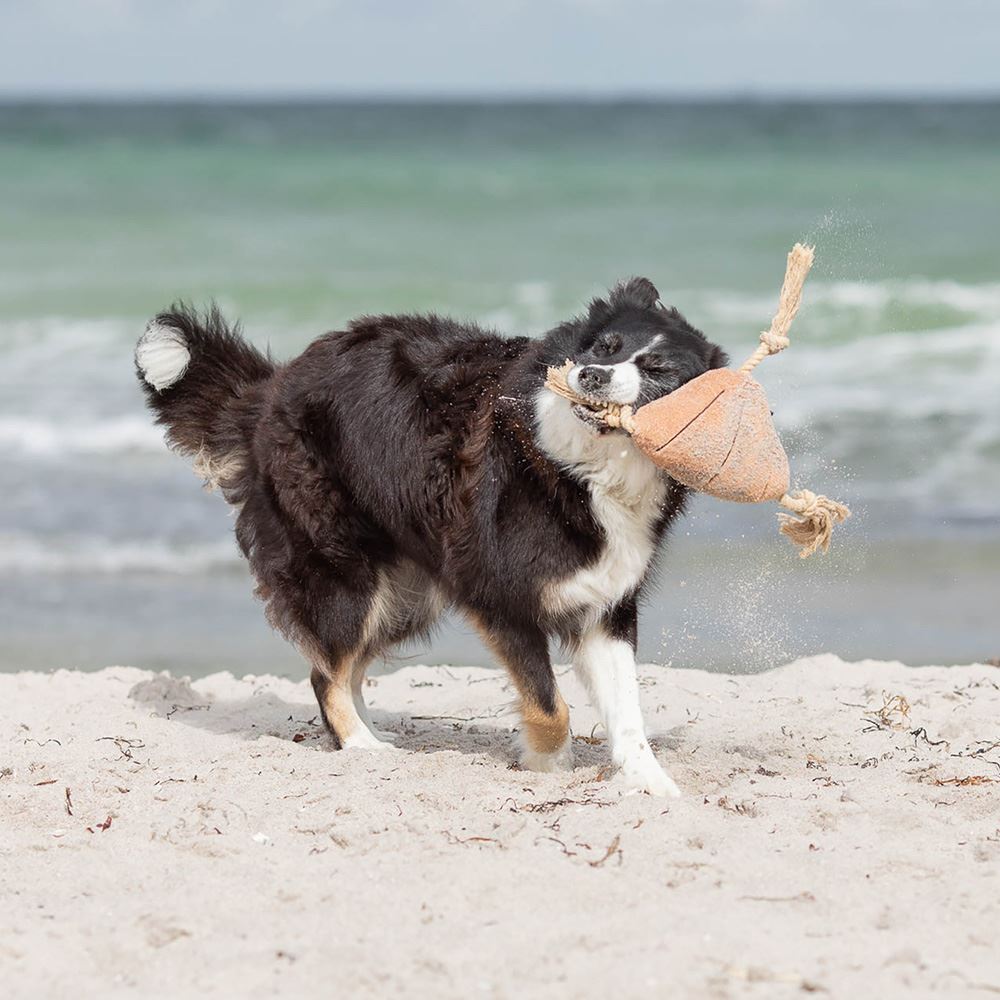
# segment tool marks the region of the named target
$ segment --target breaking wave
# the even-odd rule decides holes
[[[121,574],[134,573],[173,574],[177,575],[198,574],[235,568],[242,562],[231,538],[215,543],[173,546],[161,541],[116,541],[98,538],[69,538],[49,539],[19,535],[0,535],[0,572],[72,574],[77,573]]]
[[[122,455],[138,452],[161,453],[165,448],[163,431],[144,416],[126,416],[80,422],[62,421],[8,416],[0,418],[0,452],[50,458],[66,455]]]
[[[1000,517],[1000,282],[967,284],[955,281],[912,279],[869,283],[811,281],[806,287],[806,306],[792,333],[793,349],[758,369],[801,484],[844,493],[853,503],[891,502],[930,516]],[[51,318],[17,321],[4,327],[0,355],[0,455],[12,473],[43,491],[47,472],[63,463],[82,475],[80,459],[90,460],[95,478],[141,460],[143,477],[166,475],[171,461],[162,434],[143,409],[132,371],[131,348],[140,325],[127,319],[71,320]],[[165,545],[86,543],[57,549],[22,542],[0,550],[0,566],[65,570],[193,572],[233,563],[235,555],[229,546],[181,549]],[[775,306],[776,293],[747,294],[724,288],[677,291],[676,304],[729,351],[735,364],[749,354]],[[504,310],[486,318],[501,329],[541,331],[579,306],[567,305],[581,296],[545,282],[526,282],[497,293]],[[273,345],[278,357],[297,352],[309,335],[275,321],[272,328],[283,331]],[[181,534],[189,528],[169,506],[164,512],[163,534]]]

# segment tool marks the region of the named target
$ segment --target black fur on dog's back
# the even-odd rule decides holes
[[[472,613],[529,621],[536,610],[537,578],[524,572],[527,561],[554,559],[552,567],[539,565],[541,577],[561,572],[564,559],[584,558],[594,549],[594,525],[580,484],[556,475],[531,444],[529,412],[503,399],[520,396],[520,383],[537,365],[538,342],[500,336],[434,316],[377,316],[353,321],[346,330],[319,338],[277,374],[253,446],[259,463],[237,523],[238,538],[269,601],[269,619],[288,637],[317,632],[328,649],[358,631],[382,572],[411,565],[449,601]],[[566,506],[563,518],[518,518],[521,507]],[[425,626],[415,619],[401,622],[398,639]],[[577,541],[567,541],[565,532],[581,521]]]

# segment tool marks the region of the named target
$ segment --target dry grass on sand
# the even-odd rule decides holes
[[[573,713],[578,767],[570,774],[536,775],[515,768],[506,678],[487,669],[407,667],[368,688],[377,723],[402,732],[404,753],[329,752],[306,683],[219,675],[194,683],[130,669],[0,676],[0,973],[5,997],[300,996],[598,996],[770,997],[799,994],[988,996],[1000,993],[1000,672],[992,666],[917,668],[820,656],[752,677],[643,667],[643,700],[658,752],[686,794],[677,803],[624,793],[608,766],[607,750],[571,674],[560,679]]]

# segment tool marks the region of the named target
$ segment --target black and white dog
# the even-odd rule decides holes
[[[543,389],[547,366],[575,360],[569,384],[589,400],[643,404],[726,362],[725,355],[675,310],[662,307],[653,284],[641,277],[621,284],[540,340],[504,337],[436,316],[367,316],[314,341],[298,358],[280,365],[251,347],[213,309],[204,316],[178,306],[153,319],[136,347],[136,365],[148,402],[172,444],[238,511],[236,539],[256,578],[270,623],[297,646],[312,667],[311,680],[327,727],[341,748],[381,749],[391,737],[374,729],[362,696],[365,671],[371,659],[402,641],[427,632],[448,605],[465,614],[508,670],[521,697],[523,767],[545,771],[572,767],[568,711],[554,680],[548,640],[562,640],[606,728],[613,759],[630,787],[656,794],[679,794],[647,743],[640,711],[634,658],[638,603],[657,546],[685,503],[685,490],[640,455],[625,434],[596,425],[590,413]]]

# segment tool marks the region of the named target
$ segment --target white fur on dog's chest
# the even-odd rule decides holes
[[[598,614],[616,604],[639,586],[655,549],[654,526],[661,514],[667,486],[654,465],[637,450],[630,439],[619,434],[597,435],[586,428],[573,414],[567,402],[545,391],[536,401],[538,437],[542,450],[588,485],[593,513],[604,534],[602,548],[597,560],[562,579],[550,582],[545,589],[544,604],[551,613],[560,614],[585,610]]]

